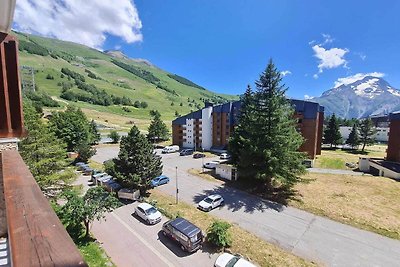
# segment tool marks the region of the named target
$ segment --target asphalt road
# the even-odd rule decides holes
[[[255,234],[266,241],[273,243],[301,257],[329,266],[399,266],[400,260],[400,241],[391,239],[346,225],[290,207],[285,207],[276,203],[267,201],[233,188],[226,186],[222,183],[209,181],[187,173],[188,168],[201,168],[202,159],[194,159],[190,156],[181,157],[176,153],[162,156],[164,166],[163,173],[171,178],[171,183],[158,187],[161,191],[174,196],[176,191],[176,175],[178,178],[179,200],[195,205],[208,194],[219,193],[225,198],[225,206],[214,210],[210,212],[216,216],[237,224],[241,227]],[[101,162],[117,155],[119,149],[107,147],[98,149],[98,154],[92,159]],[[213,159],[204,159],[205,162]]]
[[[102,245],[105,250],[116,266],[120,267],[143,266],[155,267],[166,266],[180,266],[184,267],[189,266],[197,267],[208,266],[212,266],[219,254],[211,254],[207,251],[201,250],[191,254],[182,251],[177,244],[162,235],[161,229],[162,225],[167,219],[165,218],[159,223],[155,225],[148,225],[139,218],[132,214],[137,203],[133,203],[124,206],[107,215],[106,220],[97,221],[93,224],[91,231]]]

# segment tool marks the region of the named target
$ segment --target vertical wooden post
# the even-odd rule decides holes
[[[19,73],[18,64],[18,47],[16,38],[10,35],[4,33],[0,33],[0,138],[19,137],[23,136],[24,132],[23,121],[22,102],[22,98]]]

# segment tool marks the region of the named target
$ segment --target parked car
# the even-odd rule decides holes
[[[170,180],[169,177],[165,176],[166,175],[163,175],[159,176],[151,180],[151,185],[152,187],[156,187],[161,185],[169,183]]]
[[[177,145],[173,145],[171,146],[167,146],[163,148],[162,153],[171,153],[179,151],[179,146]]]
[[[205,169],[206,168],[211,169],[215,169],[218,164],[219,166],[220,162],[216,161],[210,161],[212,162],[207,162],[203,165]]]
[[[242,256],[238,255],[233,255],[229,253],[222,253],[216,260],[214,266],[217,267],[256,267],[256,266],[245,259]]]
[[[178,218],[169,221],[163,224],[162,229],[163,236],[167,236],[172,239],[179,243],[181,250],[189,252],[194,252],[201,248],[204,238],[204,236],[200,228],[183,218],[178,217]]]
[[[206,155],[202,153],[195,153],[194,155],[193,153],[193,158],[201,158],[206,157]]]
[[[96,182],[97,179],[104,176],[108,175],[107,173],[103,172],[99,172],[97,173],[93,173],[91,176],[91,180],[94,182]]]
[[[83,162],[78,162],[74,164],[76,165],[75,166],[79,169],[80,166],[85,165],[87,164]]]
[[[217,194],[213,194],[215,195],[211,195],[205,198],[201,201],[199,202],[198,207],[200,209],[204,211],[209,211],[215,208],[224,204],[224,200],[222,196]]]
[[[87,165],[84,169],[83,167],[82,174],[85,175],[91,175],[93,170],[93,169],[88,166]]]
[[[161,221],[162,217],[161,213],[154,207],[151,205],[147,203],[140,203],[135,209],[135,214],[139,217],[145,221],[149,224],[155,224]]]
[[[130,200],[134,201],[139,199],[140,197],[140,191],[138,190],[131,189],[125,188],[123,188],[119,190],[117,195],[119,199],[123,199]]]
[[[180,156],[192,155],[193,153],[193,149],[184,149],[180,151]]]
[[[83,164],[79,164],[77,167],[79,171],[83,171],[85,168],[89,168],[89,165],[84,163]]]
[[[231,157],[232,156],[227,153],[223,153],[221,154],[220,155],[220,159],[230,159]]]

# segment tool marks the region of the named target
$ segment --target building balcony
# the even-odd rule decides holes
[[[87,266],[72,240],[61,223],[37,184],[33,176],[17,151],[13,150],[0,152],[0,189],[5,189],[0,191],[0,223],[1,237],[7,238],[7,248],[8,258],[2,260],[7,261],[4,266],[24,267],[29,266]]]

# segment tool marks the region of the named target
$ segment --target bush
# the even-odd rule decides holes
[[[112,143],[118,143],[120,139],[120,136],[116,130],[112,130],[109,135],[109,139],[110,138],[112,139]]]
[[[207,241],[214,245],[221,248],[230,247],[232,242],[232,239],[228,231],[231,226],[229,223],[222,221],[215,220],[212,224],[207,230]]]
[[[133,105],[135,108],[140,108],[140,103],[141,105],[140,101],[136,100]]]
[[[54,76],[50,75],[52,74],[47,74],[46,79],[53,80],[54,80]]]
[[[147,102],[143,101],[140,103],[140,107],[145,109],[145,108],[149,107],[148,106]]]

